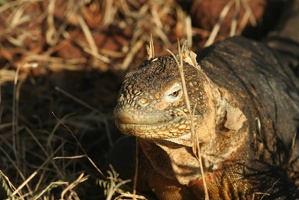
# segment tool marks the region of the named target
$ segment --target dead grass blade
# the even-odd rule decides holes
[[[113,144],[109,128],[108,120],[106,116],[102,112],[97,109],[96,109],[82,101],[69,93],[56,86],[55,89],[76,102],[94,112],[100,114],[101,117],[100,117],[103,121],[104,122],[107,135],[108,140],[111,147],[113,146]]]
[[[8,177],[4,174],[2,170],[0,170],[0,180],[2,184],[2,188],[4,188],[6,192],[7,196],[11,196],[13,192],[14,191],[16,190],[15,186],[11,183]]]
[[[127,54],[122,64],[120,69],[123,70],[128,69],[128,67],[132,61],[137,52],[138,52],[143,45],[146,40],[142,38],[141,39],[136,42],[137,43],[132,43],[133,46],[132,47],[128,53]]]
[[[3,154],[4,154],[5,158],[7,158],[12,165],[13,165],[14,169],[16,169],[16,170],[23,181],[27,180],[26,179],[24,175],[20,169],[19,166],[18,167],[14,159],[0,146],[0,149]],[[9,144],[6,140],[7,139],[2,138],[4,142]],[[23,194],[19,193],[17,194],[20,196]],[[12,150],[12,145],[11,148]],[[14,186],[13,188],[15,188]],[[13,191],[15,191],[14,189]]]
[[[185,20],[186,28],[185,26],[186,30],[186,36],[187,42],[189,47],[192,48],[193,44],[192,35],[192,21],[190,16],[186,16]]]
[[[54,21],[54,12],[56,0],[49,0],[49,2],[47,12],[47,24],[46,39],[47,43],[53,46],[54,46],[57,41],[56,39],[55,41],[55,35],[56,29]]]
[[[106,176],[102,173],[102,172],[92,160],[88,155],[85,150],[82,146],[78,139],[77,138],[74,134],[65,123],[56,116],[55,113],[52,112],[52,113],[55,118],[59,123],[60,124],[64,126],[75,140],[77,144],[86,157],[93,166],[98,172],[100,174],[104,177]]]
[[[53,153],[55,153],[55,150],[54,152],[50,151],[50,152],[45,149],[44,147],[36,137],[34,133],[32,133],[32,131],[26,127],[27,128],[25,128],[30,135],[42,151],[47,159],[48,157],[49,159],[49,163],[51,163],[54,167],[55,168],[57,173],[59,177],[63,177],[63,174],[59,171],[61,171],[60,167],[58,167],[52,159],[54,154]],[[56,151],[57,152],[60,148],[57,148]],[[52,154],[53,155],[49,154],[50,153],[52,153]]]
[[[79,198],[76,194],[75,192],[74,194],[73,188],[75,188],[79,184],[87,180],[89,176],[84,176],[84,173],[81,173],[77,179],[66,187],[62,192],[61,195],[61,199],[65,199],[64,197],[68,191],[69,192],[72,193],[70,194],[72,195],[67,198],[75,199],[79,200]]]
[[[23,187],[27,185],[28,189],[29,188],[31,187],[28,187],[28,183],[37,175],[37,171],[33,172],[20,186],[11,194],[12,197],[19,193],[22,189]],[[32,191],[28,192],[31,193],[32,193]]]
[[[46,187],[37,195],[32,198],[34,200],[40,199],[41,197],[52,189],[63,185],[67,185],[69,183],[65,181],[54,181],[56,182],[52,182]]]
[[[208,190],[205,178],[203,165],[202,160],[202,159],[198,137],[195,130],[194,121],[194,110],[191,109],[190,101],[188,95],[188,93],[186,85],[185,77],[183,69],[183,64],[185,60],[191,65],[195,67],[196,69],[200,70],[200,67],[196,61],[196,54],[193,52],[188,50],[188,47],[186,43],[181,47],[180,46],[178,42],[178,56],[180,60],[178,61],[177,57],[170,51],[168,50],[172,55],[176,61],[178,66],[182,84],[183,92],[186,106],[190,114],[189,117],[188,115],[191,126],[191,133],[192,137],[193,145],[192,150],[198,161],[200,166],[200,171],[202,175],[203,185],[205,196],[205,200],[209,200],[209,197]]]
[[[293,136],[291,145],[290,149],[291,149],[287,164],[288,167],[291,166],[293,161],[294,161],[292,157],[293,157],[295,147],[297,136],[298,133],[296,132]]]
[[[235,7],[232,20],[231,23],[230,32],[229,36],[232,37],[236,35],[237,31],[238,17],[240,10],[240,0],[235,0]]]
[[[12,142],[13,146],[14,155],[16,159],[17,166],[20,166],[19,154],[20,147],[18,142],[19,142],[18,134],[17,130],[19,129],[18,125],[19,113],[19,104],[18,106],[19,101],[20,91],[20,87],[22,82],[18,82],[18,76],[20,68],[20,66],[19,66],[16,71],[14,82],[13,96],[12,109],[12,124],[13,124],[12,128],[13,138]]]
[[[137,185],[138,175],[138,171],[139,155],[139,150],[138,145],[137,138],[135,138],[136,142],[135,143],[135,153],[136,151],[135,158],[135,172],[134,176],[133,189],[133,196],[135,200],[136,192]]]
[[[92,55],[97,56],[94,58],[98,58],[100,59],[104,62],[110,62],[108,61],[110,60],[105,57],[98,54],[98,50],[95,42],[91,32],[88,26],[81,15],[78,15],[78,21],[81,28],[90,47],[86,52],[90,53]],[[86,50],[85,48],[84,50]]]
[[[214,43],[216,37],[220,29],[220,26],[223,20],[227,14],[232,5],[234,4],[235,0],[230,0],[226,5],[221,12],[219,16],[219,18],[217,22],[214,26],[210,34],[208,39],[204,45],[205,47],[209,46]]]
[[[150,43],[149,41],[149,45],[150,46],[146,45],[146,48],[148,56],[148,60],[152,59],[152,57],[153,59],[155,55],[154,48],[152,35],[151,34]]]
[[[245,12],[243,18],[241,20],[239,27],[237,31],[237,35],[240,35],[244,29],[248,21],[253,25],[251,26],[255,26],[257,25],[257,21],[256,20],[248,3],[248,0],[241,0],[241,3],[242,5],[245,10]]]
[[[0,72],[0,85],[4,84],[2,83],[11,82],[15,82],[17,78],[18,79],[17,81],[25,80],[27,76],[27,74],[26,73],[22,73],[20,74],[19,72],[17,76],[16,74],[17,72],[15,70],[1,69]]]
[[[125,185],[127,183],[131,181],[132,180],[122,180],[118,178],[118,175],[116,171],[114,170],[112,166],[110,166],[111,170],[112,171],[108,171],[109,177],[108,175],[107,180],[109,180],[109,182],[106,182],[106,189],[107,189],[106,191],[107,195],[106,200],[111,200],[116,193],[122,194],[126,192],[120,188]],[[104,183],[105,182],[101,182],[102,186]]]

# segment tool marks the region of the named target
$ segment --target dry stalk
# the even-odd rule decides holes
[[[220,26],[225,17],[233,4],[234,4],[235,0],[230,0],[222,10],[220,14],[217,22],[214,26],[212,30],[208,39],[204,45],[205,47],[208,46],[209,46],[214,43],[216,37],[220,29]]]
[[[55,181],[57,182],[52,182],[46,187],[37,195],[32,198],[32,200],[36,200],[41,198],[39,197],[43,197],[41,196],[45,194],[45,193],[49,191],[53,188],[58,187],[56,186],[67,185],[68,183],[69,182],[61,181]]]
[[[31,187],[27,184],[37,175],[37,171],[33,172],[20,186],[10,195],[13,197],[21,191],[23,187],[27,185],[27,188],[29,188]],[[32,191],[29,191],[29,193],[32,193]],[[44,164],[46,164],[45,162]]]
[[[28,196],[32,197],[33,191],[37,191],[40,187],[40,183],[43,179],[45,173],[50,170],[46,168],[50,163],[53,165],[56,170],[56,172],[59,176],[60,179],[64,177],[64,176],[61,172],[61,168],[58,167],[53,161],[53,157],[57,152],[61,150],[62,146],[62,145],[56,148],[56,150],[50,154],[44,149],[42,145],[32,132],[27,128],[25,128],[27,131],[39,146],[43,151],[45,154],[47,159],[25,180],[23,182],[13,193],[13,194],[10,196],[15,197],[16,194],[19,194],[19,197],[22,198],[26,196]],[[29,184],[29,183],[40,171],[43,171],[39,180],[37,184],[35,184],[35,189],[32,189]],[[20,194],[22,190],[26,185],[28,191],[30,191],[27,194],[21,195]],[[33,156],[35,152],[32,152],[32,154]],[[43,158],[40,159],[44,159],[44,156]],[[22,173],[20,172],[19,172],[20,174]]]
[[[12,190],[12,192],[9,197],[14,198],[16,198],[18,195],[18,199],[25,199],[26,196],[32,196],[33,192],[34,191],[38,190],[39,186],[39,183],[36,184],[36,187],[33,191],[31,188],[29,184],[29,183],[37,174],[39,172],[45,169],[46,165],[48,165],[52,160],[53,155],[55,155],[60,149],[60,147],[56,149],[57,150],[53,152],[52,155],[48,155],[46,160],[40,165],[38,169],[33,172],[26,180],[25,177],[22,173],[18,168],[15,163],[1,146],[0,149],[10,161],[14,166],[23,180],[23,182],[17,189],[9,182],[10,187]],[[25,194],[21,194],[23,193],[23,188],[26,187],[29,192]],[[62,170],[60,169],[56,170],[58,171]]]
[[[268,192],[257,192],[253,193],[252,200],[256,199],[255,196],[256,195],[261,195],[263,196],[259,199],[261,200],[265,197],[270,195],[270,193],[269,193],[273,188],[280,180],[279,178],[278,180],[276,180],[273,184],[267,191]]]
[[[112,198],[115,194],[117,192],[121,194],[125,193],[122,191],[121,186],[126,184],[127,183],[131,181],[129,180],[122,180],[118,178],[118,174],[116,172],[113,168],[114,167],[110,166],[111,170],[112,171],[108,171],[109,177],[106,178],[109,180],[110,180],[108,187],[107,195],[106,200],[111,200]]]
[[[24,175],[19,168],[16,163],[14,159],[12,159],[10,155],[6,152],[6,149],[5,151],[1,145],[0,144],[0,149],[1,151],[4,155],[9,161],[17,171],[19,176],[20,176],[23,181],[27,180],[26,179]],[[11,147],[9,148],[12,149],[13,149],[8,142],[8,141],[5,140],[7,139],[1,138],[5,143],[6,144]],[[21,191],[19,191],[18,195],[20,196],[22,195]]]
[[[115,198],[115,200],[121,200],[128,199],[143,200],[147,200],[147,198],[141,195],[133,195],[129,193],[122,193],[122,194]]]
[[[186,18],[184,13],[181,9],[177,9],[172,7],[166,6],[164,2],[156,1],[150,1],[141,5],[136,1],[136,4],[139,7],[137,11],[133,9],[130,9],[135,3],[131,2],[129,6],[127,1],[121,0],[119,3],[120,10],[124,15],[124,20],[121,24],[125,24],[126,27],[131,27],[132,31],[132,36],[130,40],[129,49],[119,69],[125,70],[128,68],[133,59],[137,54],[141,47],[148,41],[148,37],[143,32],[148,32],[154,36],[154,38],[158,38],[161,42],[162,46],[167,47],[172,47],[171,43],[168,37],[169,33],[175,28],[168,24],[163,21],[167,16],[171,16],[175,15],[177,20],[179,24],[186,24],[185,20]],[[190,29],[189,34],[188,38],[192,37],[192,29]],[[186,35],[186,31],[183,33]]]
[[[32,133],[32,131],[26,127],[27,128],[25,128],[30,135],[42,151],[49,160],[52,165],[53,165],[56,170],[56,171],[60,178],[63,178],[63,174],[61,172],[60,166],[59,168],[52,159],[53,155],[56,155],[52,153],[54,152],[49,152],[53,154],[51,156],[49,153],[40,142],[36,137],[34,133]],[[57,148],[55,153],[60,149],[58,148]]]
[[[0,85],[1,85],[6,82],[12,82],[17,80],[15,80],[17,77],[18,81],[23,80],[25,80],[27,76],[27,74],[25,73],[23,73],[16,75],[16,71],[11,70],[1,69],[0,72]]]
[[[138,144],[137,140],[138,141],[136,137],[135,139],[135,172],[134,176],[133,189],[133,199],[135,200],[136,193],[137,183],[138,175],[138,171],[139,155],[139,151]]]
[[[103,26],[107,26],[111,24],[113,22],[117,9],[114,5],[113,7],[113,1],[111,0],[105,0],[103,1],[105,5],[105,11],[104,16],[102,22]]]
[[[109,62],[106,63],[109,63],[110,62],[111,58],[110,60],[109,57],[112,58],[117,59],[125,57],[125,54],[128,50],[127,46],[124,46],[122,50],[120,51],[116,51],[105,49],[104,48],[98,49],[99,53],[100,56],[104,56],[100,59],[107,59]]]
[[[5,187],[6,184],[3,184],[6,182],[2,181],[2,183],[4,188],[6,189],[7,193],[9,193],[9,197],[12,197],[12,193],[16,191],[17,190],[16,187],[12,184],[7,176],[6,177],[2,171],[1,170],[1,174],[0,176],[6,180],[6,181],[9,185],[9,187]],[[4,154],[10,161],[15,168],[17,169],[17,167],[15,163],[6,152],[0,145],[0,149]],[[20,190],[17,191],[18,196],[22,196],[22,191],[18,191]],[[21,178],[24,180],[25,180],[24,174],[20,173]],[[20,172],[20,170],[17,171]]]
[[[156,33],[162,40],[167,46],[170,46],[171,44],[169,40],[168,39],[168,38],[165,33],[163,25],[160,19],[159,15],[157,11],[157,5],[153,5],[153,7],[151,7],[150,11],[152,15],[153,18],[152,18],[155,24],[156,24],[156,28],[154,30]]]
[[[241,33],[244,29],[248,21],[253,25],[251,26],[256,26],[257,24],[256,20],[249,5],[248,4],[248,0],[241,0],[241,3],[242,5],[245,10],[245,12],[243,18],[241,20],[238,31],[237,32],[238,35],[241,34]]]
[[[12,137],[13,149],[14,154],[17,164],[17,166],[20,166],[20,162],[19,158],[20,152],[19,153],[20,148],[18,131],[16,130],[19,130],[18,124],[19,114],[19,105],[20,87],[22,83],[22,81],[20,81],[19,83],[18,78],[20,67],[19,65],[16,71],[14,82],[13,96],[12,109],[12,129],[13,139]]]
[[[52,113],[55,118],[59,123],[59,124],[63,125],[75,140],[77,144],[86,157],[93,166],[99,173],[101,175],[104,177],[106,176],[102,173],[102,172],[92,160],[88,155],[84,148],[83,148],[81,144],[75,135],[64,122],[57,117],[53,111]]]
[[[248,0],[230,0],[225,6],[220,13],[219,17],[217,22],[210,33],[209,37],[204,46],[208,46],[214,43],[220,29],[221,24],[226,16],[233,5],[235,5],[234,8],[233,17],[231,23],[230,32],[229,36],[231,37],[236,35],[240,35],[244,29],[247,24],[249,20],[254,27],[256,24],[256,20],[248,3]],[[238,28],[238,22],[241,5],[245,10],[245,11]]]
[[[77,16],[79,24],[80,25],[83,32],[88,43],[90,47],[91,56],[92,55],[98,55],[98,52],[97,47],[91,32],[88,26],[81,15],[79,15]],[[101,56],[98,56],[98,58],[101,58]]]
[[[0,13],[1,13],[10,9],[14,9],[14,7],[18,6],[24,2],[26,1],[9,1],[11,2],[6,2],[6,3],[0,6]]]
[[[191,132],[193,144],[192,150],[198,161],[200,166],[200,171],[202,175],[202,178],[205,195],[205,200],[209,200],[209,197],[208,190],[205,178],[204,171],[199,143],[197,134],[196,134],[194,122],[194,110],[191,109],[190,102],[186,85],[185,77],[183,69],[183,64],[186,59],[188,63],[189,62],[191,61],[192,62],[188,64],[190,64],[196,68],[196,69],[200,69],[200,67],[196,61],[195,58],[196,57],[194,53],[189,51],[186,42],[182,47],[181,49],[179,43],[178,46],[178,50],[179,54],[178,54],[180,61],[178,61],[177,57],[170,51],[168,50],[172,55],[176,61],[180,73],[182,85],[183,92],[185,100],[185,103],[189,113],[190,113],[189,118],[189,120],[191,124]]]
[[[52,166],[50,169],[45,167],[43,167],[39,169],[40,173],[40,176],[38,181],[35,185],[34,191],[37,191],[41,189],[38,189],[44,187],[42,186],[44,179],[44,177],[47,177],[47,173],[52,170]],[[50,160],[52,164],[56,165],[57,164],[52,161],[55,159],[51,159],[60,151],[64,152],[63,151],[63,147],[65,143],[60,144],[55,150],[54,152],[53,150],[49,158],[49,162]],[[55,167],[56,169],[56,173],[58,174],[62,174],[62,170],[64,172],[65,172],[65,167]],[[59,176],[61,177],[56,177],[59,179],[63,178],[64,176]],[[57,169],[59,169],[58,173],[57,170]],[[64,164],[62,161],[62,165]],[[64,173],[63,174],[64,175]]]
[[[9,2],[5,3],[0,9],[0,13],[9,9],[11,9],[12,13],[7,17],[7,20],[10,22],[6,25],[8,25],[8,30],[12,30],[13,29],[19,25],[31,19],[31,17],[25,16],[23,16],[24,12],[24,11],[29,5],[37,2],[41,0],[32,0],[34,1],[27,0],[23,0],[25,1],[21,1]]]
[[[11,183],[8,177],[0,170],[0,180],[2,184],[2,188],[4,188],[6,192],[7,196],[11,196],[12,193],[14,193],[12,192],[16,190],[15,186]]]
[[[232,20],[231,23],[230,32],[229,36],[232,37],[236,35],[237,31],[238,17],[240,10],[240,0],[235,0],[235,7]]]
[[[97,48],[95,52],[95,49],[89,49],[85,47],[83,47],[83,50],[87,53],[88,53],[94,57],[100,60],[105,63],[111,63],[111,61],[107,56],[99,54],[97,51]],[[115,56],[115,53],[114,54]]]
[[[293,162],[293,158],[292,157],[294,152],[297,136],[297,132],[295,132],[295,134],[293,136],[291,145],[290,149],[291,149],[288,160],[287,165],[288,167],[291,166],[292,162]]]
[[[139,41],[134,44],[132,43],[133,46],[132,47],[129,52],[126,56],[121,66],[122,71],[123,70],[128,69],[128,67],[132,61],[137,52],[138,52],[143,45],[146,40],[142,38]]]
[[[73,191],[73,187],[74,188],[79,184],[87,180],[89,176],[84,176],[84,173],[81,173],[77,179],[66,187],[62,192],[61,195],[61,199],[65,199],[64,196],[65,196],[67,192],[69,192],[73,193],[72,189]]]
[[[113,144],[111,136],[109,127],[108,120],[106,116],[106,115],[99,110],[87,104],[81,100],[74,96],[62,89],[57,86],[56,85],[55,89],[71,99],[78,103],[86,108],[87,108],[94,112],[99,114],[101,119],[103,119],[103,123],[104,122],[107,135],[108,140],[111,147],[113,146]]]
[[[150,46],[146,45],[146,48],[148,56],[148,60],[152,59],[152,57],[153,59],[155,55],[154,48],[152,35],[151,34],[150,43],[149,41],[149,45]]]
[[[192,21],[190,16],[186,16],[185,20],[186,28],[185,26],[186,30],[186,36],[188,44],[189,47],[191,48],[193,44],[192,37]]]
[[[53,46],[54,44],[55,46],[56,41],[54,40],[54,36],[56,32],[56,30],[54,22],[54,14],[55,4],[56,0],[50,0],[48,5],[47,16],[47,24],[46,39],[47,43]]]

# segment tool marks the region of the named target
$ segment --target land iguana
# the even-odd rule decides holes
[[[254,41],[240,37],[235,37],[224,40],[206,48],[197,54],[199,69],[184,61],[183,70],[190,109],[186,105],[184,89],[176,58],[171,55],[152,58],[143,62],[138,69],[132,71],[127,74],[122,85],[114,112],[116,125],[121,132],[129,136],[123,138],[117,143],[112,151],[110,161],[124,178],[133,178],[135,170],[135,143],[138,148],[138,157],[137,190],[143,192],[152,191],[158,199],[169,199],[173,200],[188,199],[205,199],[206,194],[211,199],[299,199],[299,143],[297,134],[299,129],[299,78],[294,74],[299,58],[299,0],[294,0],[291,5],[288,16],[284,18],[283,25],[261,42]],[[199,158],[193,150],[194,145],[198,147]],[[201,159],[204,173],[201,173],[199,159]]]

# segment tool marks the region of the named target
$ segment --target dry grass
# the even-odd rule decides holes
[[[128,70],[132,64],[137,64],[146,57],[145,44],[152,38],[149,57],[165,54],[166,49],[176,52],[176,42],[182,43],[187,40],[191,48],[195,36],[209,35],[209,30],[192,27],[191,19],[174,0],[162,1],[154,0],[143,3],[137,0],[101,1],[84,0],[80,1],[43,0],[18,0],[16,1],[0,1],[0,125],[0,199],[114,199],[146,199],[136,193],[136,179],[133,189],[126,186],[127,180],[120,180],[113,168],[106,170],[104,162],[115,139],[119,136],[113,125],[112,111],[122,77],[122,72],[118,75],[109,73]],[[217,32],[209,39],[209,44],[215,40]],[[243,25],[251,15],[249,10]]]
[[[225,6],[221,12],[220,14],[217,22],[209,35],[209,37],[204,46],[209,46],[214,43],[217,36],[219,32],[221,25],[221,24],[231,8],[233,6],[235,7],[233,17],[231,21],[230,32],[229,36],[232,37],[237,35],[241,35],[247,23],[250,22],[255,27],[257,23],[255,19],[251,9],[248,4],[248,0],[230,0]],[[239,27],[237,27],[238,21],[238,16],[240,9],[241,5],[244,9],[245,13],[241,20]]]
[[[169,51],[172,55],[176,61],[181,78],[183,92],[187,109],[190,114],[187,117],[191,125],[191,135],[193,143],[192,149],[193,153],[197,159],[200,167],[200,172],[202,176],[204,192],[205,192],[205,200],[209,200],[208,188],[207,187],[204,170],[203,166],[201,153],[200,144],[198,137],[196,133],[194,122],[194,114],[195,106],[193,111],[191,108],[191,104],[189,98],[187,89],[186,84],[184,71],[183,66],[185,61],[194,67],[199,70],[201,70],[201,68],[197,62],[196,59],[196,54],[188,49],[188,47],[186,43],[181,47],[178,43],[178,51],[180,53],[176,56],[170,51]]]
[[[159,41],[159,49],[172,48],[172,42],[169,38],[170,36],[182,39],[187,38],[187,34],[184,30],[180,28],[185,26],[186,20],[186,16],[181,8],[173,0],[169,0],[165,3],[160,1],[151,1],[143,4],[136,0],[106,1],[99,2],[86,0],[78,2],[71,0],[68,1],[52,0],[45,2],[38,0],[33,1],[16,1],[4,4],[0,9],[0,21],[3,25],[0,28],[6,30],[0,35],[1,51],[1,57],[5,58],[15,67],[20,66],[21,70],[25,70],[27,63],[35,63],[39,68],[44,67],[51,70],[76,70],[97,69],[103,71],[110,69],[119,69],[126,70],[132,62],[136,56],[143,56],[144,54],[141,49],[149,39],[149,34],[144,34],[145,32],[152,33],[155,41]],[[118,29],[116,33],[113,29],[114,26]],[[189,39],[192,32],[188,32]],[[18,55],[17,60],[14,55]],[[7,14],[8,18],[4,18]]]

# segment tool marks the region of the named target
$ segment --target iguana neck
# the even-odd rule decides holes
[[[247,118],[240,109],[230,102],[232,99],[225,90],[217,89],[210,96],[210,108],[208,112],[201,116],[202,125],[194,127],[197,138],[192,136],[179,139],[168,140],[158,140],[150,141],[139,139],[142,150],[157,172],[171,179],[175,179],[180,183],[186,185],[195,180],[201,177],[199,161],[192,149],[194,145],[199,144],[200,148],[199,152],[203,160],[204,171],[209,172],[221,169],[224,162],[229,162],[233,159],[237,159],[238,155],[233,155],[242,145],[245,141],[245,137],[248,130],[248,123],[246,123]]]

